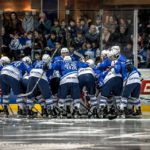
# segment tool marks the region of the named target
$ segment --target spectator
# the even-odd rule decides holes
[[[39,15],[39,19],[37,25],[37,27],[36,27],[38,31],[39,31],[45,35],[49,34],[51,26],[51,24],[50,20],[48,20],[45,13],[43,12],[42,11]]]
[[[89,28],[88,29],[88,24],[86,23],[84,19],[80,19],[79,25],[77,29],[77,31],[82,31],[82,32],[84,36],[87,32]]]
[[[47,41],[47,47],[49,47],[49,50],[54,50],[56,47],[55,48],[56,44],[55,46],[57,38],[56,32],[52,31],[54,32],[51,32],[49,39]]]
[[[139,63],[140,67],[146,67],[147,55],[147,51],[146,47],[141,47],[139,44],[138,53],[138,57],[139,61],[140,65]]]
[[[132,35],[133,35],[133,24],[131,19],[127,19],[127,34]]]
[[[94,49],[92,48],[92,44],[90,42],[86,42],[86,46],[85,44],[86,48],[86,49],[81,52],[85,57],[87,59],[91,59],[95,60],[96,58],[96,49]]]
[[[60,56],[61,54],[61,47],[62,49],[61,42],[58,40],[56,40],[55,45],[55,50],[57,50],[56,55],[55,53],[54,58],[56,56]],[[55,51],[52,51],[51,56],[52,54],[52,53]]]
[[[95,25],[91,25],[89,30],[86,34],[85,36],[86,40],[92,43],[92,42],[96,42],[98,45],[99,41],[99,33],[97,33],[96,26]]]
[[[34,22],[33,17],[32,17],[30,12],[25,12],[25,15],[22,22],[22,26],[23,28],[26,33],[30,31],[33,31],[34,27]]]
[[[32,32],[28,32],[25,39],[25,43],[22,48],[25,56],[31,56],[32,44]]]
[[[124,18],[120,18],[119,21],[119,25],[120,27],[123,26],[126,28],[127,28],[127,24]]]
[[[117,23],[113,16],[106,16],[106,19],[104,23],[104,26],[108,28],[108,30],[111,30],[112,26],[116,27],[117,29]]]
[[[2,42],[1,48],[2,54],[7,56],[10,57],[10,52],[9,45],[11,41],[10,35],[5,32],[5,28],[3,26],[1,29],[1,33],[3,44]]]
[[[120,44],[119,43],[119,34],[116,30],[116,27],[114,26],[112,26],[110,31],[109,44],[110,47],[116,45]]]
[[[17,33],[22,34],[24,31],[23,30],[21,21],[19,20],[17,14],[14,12],[13,11],[10,15],[9,29],[9,33],[12,34],[15,32],[19,32]]]
[[[126,46],[127,44],[127,43],[131,42],[131,37],[127,34],[126,33],[126,27],[122,26],[118,29],[120,29],[119,32],[120,30],[119,37],[119,42],[121,46]]]
[[[100,50],[97,43],[93,42],[92,45],[92,50],[97,53],[94,53],[97,55],[93,57],[97,57],[96,58],[100,56]]]
[[[110,33],[108,29],[109,28],[104,27],[104,28],[102,32],[102,38],[103,44],[103,48],[106,49],[109,47]]]
[[[34,50],[38,50],[42,51],[44,48],[45,46],[46,48],[46,40],[44,36],[43,37],[42,33],[36,30],[34,32],[34,45],[33,46]]]
[[[75,50],[79,50],[83,47],[82,46],[85,42],[86,41],[84,35],[83,37],[82,31],[78,31],[77,34],[77,35],[73,40],[71,44],[72,45],[74,46]]]
[[[60,30],[60,26],[59,21],[60,20],[56,19],[54,20],[54,24],[51,29],[51,32],[55,32],[57,36],[59,36]]]
[[[62,47],[66,47],[67,45],[66,35],[67,29],[66,24],[64,20],[62,20],[61,23],[60,29],[59,36],[61,40]]]
[[[125,57],[126,55],[127,59],[133,60],[133,44],[131,41],[129,44],[128,42],[126,46],[121,48],[121,52]]]
[[[15,32],[12,36],[11,34],[11,38],[12,38],[10,43],[9,46],[11,52],[11,56],[12,60],[18,60],[19,55],[20,57],[22,46],[19,40],[19,36],[17,32]]]
[[[146,27],[146,33],[149,34],[150,34],[150,19],[149,19],[147,24]]]
[[[72,38],[72,39],[76,36],[77,30],[76,24],[74,20],[70,20],[68,28],[68,30],[70,34],[70,38]]]
[[[95,24],[97,32],[98,33],[100,33],[102,28],[102,22],[100,17],[98,15],[96,18]]]
[[[6,17],[4,13],[2,14],[0,14],[1,20],[1,21],[3,24],[3,26],[5,29],[6,34],[9,34],[9,21]]]
[[[147,52],[147,58],[146,67],[149,68],[150,68],[150,47],[148,47]]]

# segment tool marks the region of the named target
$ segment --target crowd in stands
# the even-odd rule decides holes
[[[100,16],[96,16],[93,20],[89,21],[89,20],[83,17],[77,22],[73,19],[66,23],[65,20],[61,20],[55,19],[52,23],[52,21],[48,19],[45,13],[40,13],[37,20],[34,18],[30,12],[25,12],[23,19],[19,19],[16,12],[11,12],[8,19],[4,13],[2,16],[3,26],[1,30],[1,34],[3,42],[1,46],[1,54],[5,55],[12,59],[18,59],[19,56],[31,56],[33,60],[36,56],[45,53],[52,54],[55,49],[58,49],[56,55],[60,55],[60,51],[61,47],[68,47],[71,52],[75,50],[82,54],[82,55],[87,56],[95,60],[95,61],[99,61],[100,47],[103,49],[109,49],[111,46],[118,45],[121,47],[122,52],[129,58],[133,59],[133,22],[131,19],[121,18],[117,18],[112,15],[105,16],[103,24]],[[139,32],[138,41],[138,68],[150,68],[150,21],[144,23],[139,21],[138,28]]]

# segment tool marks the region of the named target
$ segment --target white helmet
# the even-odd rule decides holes
[[[66,61],[72,61],[72,58],[69,56],[65,56],[63,60]]]
[[[28,63],[28,64],[32,64],[32,61],[30,57],[28,56],[26,56],[22,58],[22,61]]]
[[[90,67],[93,67],[95,63],[94,64],[94,60],[90,59],[89,59],[86,61]]]
[[[117,49],[116,50],[120,51],[120,47],[118,46],[113,46],[112,45],[111,50],[113,49]]]
[[[109,51],[108,55],[107,53],[108,58],[110,58],[110,59],[114,56],[113,51]]]
[[[61,53],[65,53],[69,52],[68,48],[62,48],[61,51]]]
[[[42,57],[42,61],[49,62],[51,59],[52,58],[48,55],[50,54],[44,54]]]
[[[107,50],[102,50],[101,55],[103,57],[107,57],[109,53],[109,51]]]
[[[111,50],[114,56],[116,56],[116,57],[120,55],[120,47],[118,46],[113,46],[112,45]]]
[[[10,59],[6,56],[2,56],[0,60],[3,66],[4,65],[9,64],[10,63]]]

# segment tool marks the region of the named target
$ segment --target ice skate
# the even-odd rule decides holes
[[[133,117],[138,118],[142,118],[142,116],[141,107],[140,107],[136,110],[137,111],[133,113]]]
[[[27,114],[27,118],[36,118],[37,116],[37,112],[35,112],[27,106],[26,109]]]
[[[107,106],[101,106],[98,110],[98,118],[107,118],[108,113]]]
[[[81,114],[78,107],[75,106],[73,110],[73,117],[76,119],[81,117]]]

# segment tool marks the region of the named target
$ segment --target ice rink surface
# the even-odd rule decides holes
[[[9,118],[7,119],[0,117],[0,150],[102,150],[146,150],[150,150],[150,119],[118,119],[114,120],[102,119],[29,119],[21,119]]]

